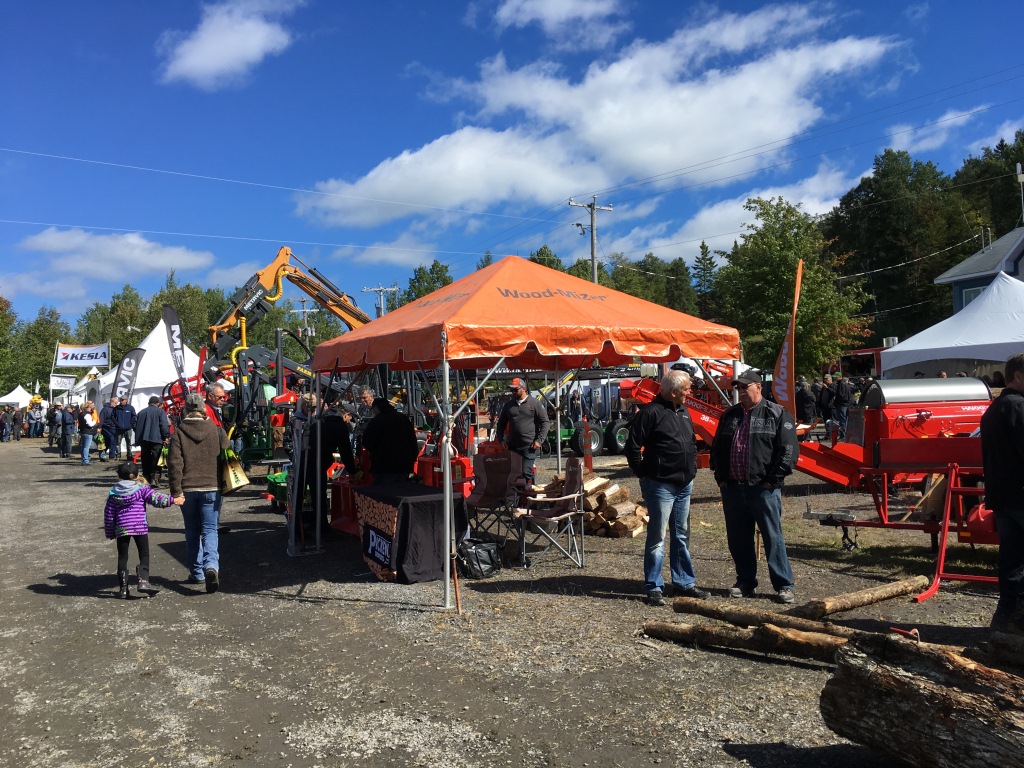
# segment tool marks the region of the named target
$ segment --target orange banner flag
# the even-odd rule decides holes
[[[777,403],[787,410],[796,418],[795,389],[796,374],[795,361],[795,327],[802,280],[802,260],[799,260],[797,269],[792,314],[781,349],[774,368],[772,392]]]

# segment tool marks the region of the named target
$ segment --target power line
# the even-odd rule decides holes
[[[908,260],[892,265],[849,275],[837,276],[835,280],[842,280],[881,272],[906,266],[945,252],[955,249],[980,237],[980,234],[976,234],[956,244],[923,256]]]

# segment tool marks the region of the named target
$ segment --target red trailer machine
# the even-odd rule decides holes
[[[929,588],[915,599],[923,600],[937,592],[942,579],[994,582],[996,577],[952,573],[945,570],[946,544],[950,533],[956,533],[959,539],[973,543],[999,543],[979,502],[984,491],[980,439],[977,435],[981,417],[992,400],[987,385],[977,378],[876,381],[856,406],[850,406],[846,441],[830,446],[802,442],[799,469],[815,476],[854,489],[871,493],[877,510],[874,519],[859,519],[854,512],[839,510],[806,514],[826,525],[842,526],[846,545],[854,546],[848,534],[850,526],[921,530],[931,534],[938,554],[935,576]],[[902,502],[906,491],[921,490],[911,503]]]

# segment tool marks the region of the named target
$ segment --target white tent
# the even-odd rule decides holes
[[[14,390],[0,398],[0,403],[7,404],[17,403],[18,409],[25,408],[31,402],[32,395],[19,384]]]
[[[147,406],[149,398],[153,395],[162,396],[164,390],[167,385],[178,378],[167,337],[166,327],[162,319],[139,346],[146,350],[139,367],[131,402],[138,412]],[[98,409],[109,400],[117,370],[117,364],[113,364],[109,371],[90,384],[97,385],[95,396],[87,398],[94,400]],[[198,355],[184,345],[185,373],[186,377],[195,376],[199,363]]]
[[[918,370],[929,376],[944,368],[951,376],[962,370],[973,376],[1000,369],[1010,355],[1024,351],[1024,283],[1001,271],[989,286],[960,312],[904,341],[881,352],[881,364],[884,378],[910,378]]]
[[[98,395],[98,380],[101,375],[100,369],[94,366],[71,388],[68,394],[77,401],[86,400],[95,400]]]

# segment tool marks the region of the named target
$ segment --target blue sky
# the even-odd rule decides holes
[[[1024,53],[1020,41],[1024,5],[1018,2],[689,3],[648,0],[478,0],[470,2],[295,0],[44,2],[4,2],[0,41],[0,290],[23,319],[32,319],[42,304],[55,306],[73,323],[82,310],[130,282],[147,297],[174,267],[180,279],[230,289],[264,267],[284,244],[372,311],[374,296],[362,288],[396,282],[404,289],[414,267],[439,259],[457,279],[473,270],[482,253],[527,255],[547,243],[566,263],[589,256],[589,241],[574,225],[590,216],[567,199],[614,206],[598,215],[599,259],[616,252],[693,260],[703,238],[713,248],[728,248],[749,216],[741,207],[749,196],[782,195],[813,213],[825,212],[867,172],[875,155],[891,145],[952,173],[966,156],[1024,126]]]

